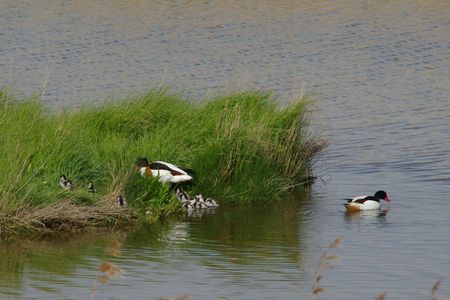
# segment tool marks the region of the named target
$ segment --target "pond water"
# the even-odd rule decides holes
[[[70,2],[59,0],[42,2],[5,0],[0,2],[0,85],[11,85],[16,92],[41,95],[49,106],[57,107],[82,104],[166,84],[193,97],[203,97],[217,92],[242,88],[270,89],[284,100],[308,90],[316,100],[313,127],[331,142],[314,171],[322,178],[309,190],[272,206],[242,208],[222,206],[213,212],[146,228],[115,232],[102,232],[35,241],[0,241],[0,298],[10,299],[131,299],[190,296],[195,299],[308,299],[317,261],[329,243],[342,236],[341,248],[329,250],[341,258],[334,269],[323,270],[322,284],[327,290],[318,299],[371,299],[385,291],[388,299],[426,299],[434,283],[442,277],[439,295],[450,299],[450,52],[450,3],[446,0],[408,1],[244,1],[84,1]],[[340,199],[362,193],[373,193],[380,188],[386,190],[393,202],[383,206],[383,214],[346,215]],[[121,275],[104,284],[97,282],[101,261],[110,261],[122,270]],[[111,243],[121,252],[114,256],[105,253]]]

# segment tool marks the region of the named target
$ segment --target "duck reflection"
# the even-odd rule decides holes
[[[387,215],[389,211],[389,207],[385,209],[381,210],[354,211],[346,211],[344,214],[344,218],[348,225],[357,225],[359,231],[368,231],[372,227],[379,227],[376,225],[381,225],[385,223]]]
[[[387,214],[389,210],[388,208],[386,209],[380,210],[376,210],[356,211],[346,211],[345,213],[345,217],[347,221],[349,221],[362,218],[365,219],[369,219],[382,218],[386,217]]]
[[[240,264],[246,264],[267,259],[273,257],[279,258],[283,256],[295,264],[299,263],[300,233],[300,203],[298,199],[293,201],[287,201],[259,206],[235,206],[231,205],[220,207],[211,214],[203,214],[201,220],[191,222],[191,238],[202,241],[208,241],[204,246],[216,251],[229,258],[229,262]]]

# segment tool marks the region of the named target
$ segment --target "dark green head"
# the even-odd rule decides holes
[[[149,161],[145,158],[137,158],[135,162],[135,165],[141,168],[144,167],[150,166],[149,165]]]
[[[387,193],[384,191],[380,190],[375,193],[374,198],[379,199],[381,199],[387,202],[390,202],[390,198],[389,200]]]

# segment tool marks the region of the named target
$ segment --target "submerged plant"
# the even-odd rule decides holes
[[[374,300],[385,300],[386,294],[385,292],[384,292],[380,294],[375,297]]]
[[[315,279],[315,283],[311,289],[311,293],[310,300],[316,300],[317,295],[325,291],[325,288],[322,286],[321,281],[323,277],[322,272],[324,270],[334,268],[334,263],[339,257],[335,255],[330,253],[330,251],[339,247],[342,241],[342,237],[338,237],[332,242],[329,245],[322,255],[320,257],[317,263],[315,273],[314,272]]]
[[[440,287],[442,279],[439,279],[433,286],[430,291],[430,296],[429,294],[428,300],[438,300],[438,298],[437,293]]]

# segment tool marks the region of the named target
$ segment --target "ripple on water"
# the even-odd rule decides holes
[[[342,249],[335,250],[341,260],[337,268],[324,272],[324,285],[331,292],[321,295],[323,299],[348,299],[349,290],[357,281],[358,289],[350,289],[354,299],[372,298],[384,290],[390,299],[426,299],[430,288],[439,277],[449,278],[448,205],[448,188],[450,180],[449,81],[450,58],[448,49],[449,7],[446,1],[366,1],[284,1],[257,3],[198,1],[177,3],[169,1],[143,2],[85,2],[70,6],[64,1],[41,3],[8,0],[0,3],[0,80],[3,86],[10,84],[25,94],[41,94],[45,79],[49,78],[44,100],[50,106],[77,105],[132,91],[141,91],[163,83],[172,84],[190,96],[205,96],[212,90],[240,87],[268,89],[279,95],[290,95],[306,88],[317,100],[314,124],[331,143],[323,158],[315,167],[317,173],[331,177],[326,183],[318,182],[308,194],[284,206],[261,210],[222,208],[213,215],[193,216],[183,221],[128,234],[122,242],[121,256],[113,258],[105,256],[101,238],[77,239],[50,247],[34,244],[28,248],[26,243],[12,251],[1,243],[0,277],[5,286],[0,286],[0,297],[21,298],[90,298],[92,285],[102,260],[109,259],[125,271],[121,278],[106,285],[98,285],[97,298],[143,298],[174,297],[189,293],[195,299],[308,298],[316,261],[330,241],[343,235]],[[385,216],[363,214],[351,216],[345,214],[341,199],[360,193],[372,193],[381,188],[386,189],[393,199]],[[445,281],[438,292],[450,296],[450,287]]]

